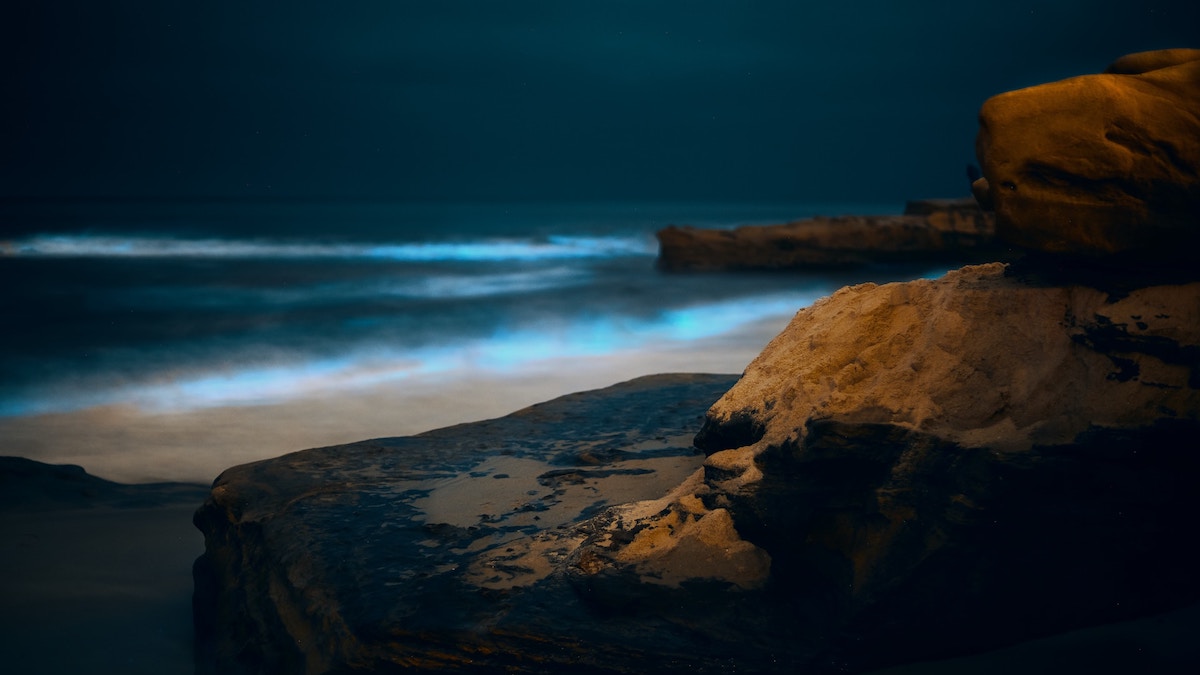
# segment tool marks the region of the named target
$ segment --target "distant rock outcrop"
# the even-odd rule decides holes
[[[976,262],[1003,258],[1005,251],[995,243],[993,218],[971,200],[926,200],[910,202],[902,215],[818,217],[778,225],[745,226],[730,230],[671,226],[656,233],[660,245],[659,268],[668,271],[772,270],[815,270],[881,263],[918,263],[934,261]]]
[[[1178,49],[1128,55],[1113,63],[1106,73],[1082,76],[1001,94],[988,100],[981,109],[977,149],[984,176],[972,188],[982,204],[995,210],[997,233],[1003,240],[1035,251],[1093,257],[1126,255],[1108,259],[1110,264],[1127,264],[1129,256],[1158,262],[1164,258],[1198,260],[1200,250],[1200,50]]]

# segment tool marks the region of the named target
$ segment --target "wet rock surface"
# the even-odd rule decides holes
[[[733,384],[734,376],[670,375],[644,378],[605,390],[568,396],[498,419],[404,437],[310,450],[230,469],[217,479],[195,522],[206,535],[206,553],[196,564],[199,671],[227,673],[326,672],[624,672],[720,670],[742,652],[747,630],[727,630],[728,603],[757,616],[749,591],[718,575],[745,563],[757,566],[746,574],[762,578],[768,558],[746,542],[728,556],[732,564],[675,569],[664,579],[661,565],[626,572],[617,580],[596,573],[578,547],[599,537],[617,517],[607,507],[659,499],[697,474],[703,458],[690,443],[706,407]],[[739,542],[729,519],[716,515],[690,528],[697,540]],[[643,540],[634,547],[655,551],[654,543]],[[634,566],[642,558],[628,554],[622,560]],[[669,561],[689,559],[683,551]]]

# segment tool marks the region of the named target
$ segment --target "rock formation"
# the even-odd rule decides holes
[[[1097,257],[1117,254],[1161,260],[1164,255],[1195,261],[1200,241],[1200,50],[1178,49],[1129,55],[1115,62],[1106,73],[1082,76],[1002,94],[989,99],[981,109],[977,149],[984,176],[972,188],[982,204],[995,210],[997,233],[1004,240],[1035,251]],[[1127,265],[1127,257],[1109,258],[1110,264]]]
[[[855,671],[913,659],[970,652],[1076,627],[1169,609],[1200,599],[1190,502],[1200,458],[1200,283],[1145,287],[1115,295],[1092,286],[1051,284],[1001,263],[965,268],[938,280],[849,287],[801,312],[734,384],[729,376],[663,376],[544,404],[501,419],[416,436],[306,451],[229,470],[218,479],[196,523],[206,533],[207,553],[197,566],[198,622],[218,672],[488,672],[501,667],[513,672],[685,672],[774,672],[780,667]],[[711,409],[696,441],[710,456],[696,457],[687,442],[705,405],[727,391]]]
[[[747,226],[726,230],[671,226],[656,233],[660,244],[659,268],[668,271],[773,270],[817,270],[879,263],[906,264],[940,261],[969,262],[999,259],[1005,252],[995,243],[993,218],[970,200],[923,200],[908,203],[904,215],[820,217],[795,221],[783,225]]]
[[[206,534],[206,553],[196,565],[199,672],[232,673],[415,672],[642,672],[647,662],[663,666],[661,672],[685,671],[698,664],[718,664],[734,649],[723,637],[710,646],[683,616],[675,627],[658,619],[608,617],[619,602],[611,595],[606,611],[582,602],[562,570],[574,551],[598,526],[591,519],[607,507],[659,498],[697,473],[703,459],[690,442],[706,408],[735,381],[733,375],[651,376],[606,390],[567,396],[500,419],[448,428],[412,437],[385,439],[306,451],[230,469],[215,481],[210,498],[196,514],[196,524]],[[713,579],[727,573],[760,582],[769,559],[752,545],[738,541],[728,518],[718,513],[688,527],[670,560],[672,571],[655,582],[655,588],[697,577]],[[690,557],[689,552],[714,539],[731,548],[711,564]],[[708,635],[720,638],[720,614],[709,619]],[[656,548],[645,539],[631,543],[632,550]]]
[[[1187,90],[1195,61],[1130,75],[1190,55],[1187,51],[1127,56],[1102,80],[1071,81],[991,100],[983,113],[981,197],[993,199],[1004,236],[1038,253],[1018,260],[965,267],[936,280],[850,286],[800,312],[735,382],[733,376],[657,376],[540,405],[504,418],[402,438],[311,450],[227,470],[195,519],[206,536],[206,555],[196,563],[199,672],[715,673],[858,672],[901,662],[969,653],[1080,627],[1165,611],[1200,601],[1200,552],[1192,504],[1200,454],[1200,277],[1185,250],[1197,203],[1191,138],[1155,135],[1143,122],[1188,125],[1196,107],[1170,110],[1164,100]],[[750,268],[865,259],[836,243],[848,232],[831,220],[786,234],[764,228],[712,233],[675,229],[662,233],[665,266]],[[898,255],[913,240],[890,236],[947,211],[861,227],[856,240],[881,235]],[[952,222],[932,239],[973,241],[986,250],[983,226]],[[1039,123],[1070,141],[1023,147],[1041,136],[1028,113],[1045,101]],[[830,250],[821,258],[809,244],[819,240]],[[1119,103],[1110,118],[1096,101]]]
[[[878,658],[918,658],[950,645],[965,650],[1177,606],[1200,598],[1200,584],[1188,571],[1200,563],[1200,550],[1179,544],[1180,532],[1197,533],[1187,514],[1191,479],[1200,464],[1194,441],[1200,431],[1200,283],[1139,288],[1119,297],[1084,285],[1048,285],[998,263],[956,271],[939,280],[847,288],[799,313],[710,412],[696,443],[708,452],[705,489],[695,494],[709,507],[730,510],[738,533],[773,557],[772,579],[790,589],[802,611],[837,627],[830,636],[835,661],[856,669],[879,664]]]

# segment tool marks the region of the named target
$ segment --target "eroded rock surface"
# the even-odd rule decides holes
[[[984,177],[973,188],[982,205],[995,210],[997,235],[1008,242],[1036,251],[1099,258],[1117,253],[1139,258],[1196,260],[1200,233],[1200,49],[1174,49],[1128,55],[1114,62],[1105,73],[1082,76],[1001,94],[988,100],[981,109],[977,151]],[[1109,262],[1128,264],[1125,258]]]
[[[995,242],[993,218],[971,200],[923,200],[909,203],[903,215],[819,217],[777,225],[745,226],[730,230],[672,226],[657,232],[660,245],[659,267],[667,271],[767,270],[806,270],[836,268],[882,263],[915,263],[952,260],[959,263],[999,259],[1005,253]]]

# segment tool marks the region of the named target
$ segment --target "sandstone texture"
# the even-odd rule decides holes
[[[1111,265],[1128,265],[1130,259],[1196,260],[1200,241],[1200,49],[1174,49],[1128,55],[1114,62],[1105,73],[1082,76],[1001,94],[988,100],[982,107],[976,148],[984,176],[972,187],[982,206],[995,210],[997,235],[1005,241],[1034,251],[1097,258]]]
[[[672,226],[657,232],[660,248],[658,266],[665,271],[788,270],[814,270],[878,264],[910,264],[936,261],[975,262],[1000,259],[1005,251],[995,243],[993,218],[971,200],[925,200],[910,202],[902,215],[819,217],[778,225],[745,226],[730,230]]]

